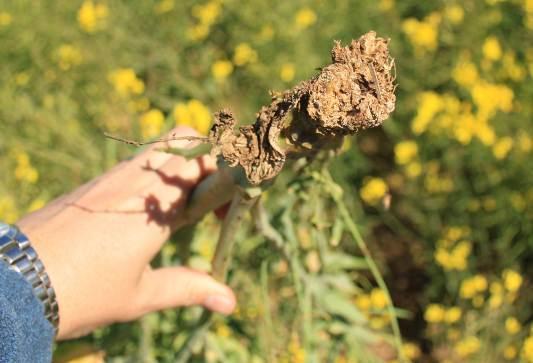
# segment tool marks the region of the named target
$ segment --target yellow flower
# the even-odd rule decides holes
[[[78,22],[81,28],[86,32],[91,33],[102,28],[105,24],[105,21],[108,15],[108,9],[106,5],[100,3],[96,4],[90,0],[85,0],[82,5],[78,11]]]
[[[18,181],[25,182],[32,184],[36,183],[39,177],[39,173],[31,164],[28,154],[24,152],[18,152],[14,155],[17,163],[14,173],[15,177]]]
[[[452,77],[456,83],[464,87],[469,87],[476,83],[479,77],[477,68],[476,68],[475,64],[467,60],[464,60],[457,63],[452,72]]]
[[[57,51],[58,63],[60,68],[65,71],[70,69],[75,66],[79,65],[82,61],[82,55],[80,49],[72,45],[68,44],[62,44]]]
[[[192,10],[192,14],[201,24],[209,26],[213,24],[217,20],[221,13],[221,1],[210,1],[202,5],[195,5]]]
[[[449,324],[452,324],[456,322],[461,318],[462,314],[462,310],[458,307],[451,307],[445,311],[444,321]]]
[[[291,63],[283,63],[280,69],[280,76],[281,80],[285,82],[289,82],[293,80],[295,75],[295,66]]]
[[[378,7],[381,11],[385,12],[389,11],[393,9],[395,4],[395,0],[380,0]]]
[[[514,317],[508,317],[505,322],[505,328],[508,333],[512,335],[517,334],[521,329],[521,325],[519,321]]]
[[[405,356],[407,358],[411,360],[415,360],[419,358],[421,354],[421,350],[420,350],[419,346],[414,343],[410,342],[408,342],[403,344],[402,349]]]
[[[33,200],[29,206],[28,207],[27,212],[29,213],[40,209],[45,206],[46,202],[45,200],[41,198],[36,198],[38,199]]]
[[[404,165],[415,159],[418,153],[418,146],[415,141],[410,140],[406,141],[403,141],[395,145],[394,151],[395,155],[395,159],[397,164]]]
[[[382,178],[373,177],[367,179],[364,184],[360,191],[361,198],[368,204],[375,205],[384,197],[388,190],[387,185]]]
[[[362,295],[358,295],[355,299],[355,304],[360,310],[364,311],[368,311],[370,308],[372,304],[372,302],[370,296],[366,294],[360,294]]]
[[[233,65],[230,61],[226,60],[218,60],[212,65],[211,70],[213,76],[217,81],[221,81],[226,79],[233,71]]]
[[[30,75],[26,72],[23,71],[15,74],[15,83],[20,86],[24,86],[27,85],[30,79]]]
[[[441,305],[437,304],[430,304],[426,309],[424,315],[424,319],[429,323],[439,323],[443,321],[445,317],[446,312],[445,310]]]
[[[13,198],[7,195],[0,195],[0,220],[1,220],[7,223],[14,223],[18,218],[18,213],[15,202]]]
[[[438,42],[438,28],[439,18],[435,14],[431,14],[422,21],[420,21],[414,18],[409,18],[402,22],[402,29],[415,49],[416,53],[422,53],[426,51],[433,51],[437,48]]]
[[[239,43],[235,48],[233,60],[234,64],[238,66],[242,66],[249,63],[253,63],[257,61],[258,57],[257,53],[249,44],[245,43]]]
[[[273,26],[269,24],[265,24],[267,25],[263,25],[263,26],[258,34],[258,38],[263,41],[267,41],[271,40],[274,36],[275,31],[274,30]]]
[[[0,11],[0,27],[4,27],[9,25],[12,21],[12,17],[10,13],[4,11]]]
[[[301,345],[299,340],[297,336],[293,335],[290,342],[287,350],[290,356],[290,362],[293,363],[304,363],[306,360],[306,353],[302,346]]]
[[[503,354],[504,358],[507,360],[512,360],[516,357],[518,353],[517,348],[511,345],[509,345],[504,349]]]
[[[472,98],[478,109],[478,115],[480,119],[486,120],[491,118],[497,111],[508,112],[512,111],[512,106],[514,95],[513,90],[504,85],[494,84],[484,81],[478,81],[471,87],[470,91]]]
[[[445,17],[453,24],[458,24],[462,22],[464,17],[464,11],[463,9],[460,5],[456,4],[452,4],[445,7],[444,12]]]
[[[464,279],[461,284],[460,289],[460,294],[461,298],[467,299],[471,299],[475,297],[477,293],[484,292],[487,288],[487,282],[485,277],[481,275],[476,275],[472,277]]]
[[[161,14],[169,12],[173,9],[175,5],[174,0],[160,0],[154,7],[154,9],[157,14]]]
[[[210,111],[204,104],[197,100],[194,99],[187,102],[180,102],[174,107],[173,114],[177,125],[189,126],[195,128],[200,134],[206,135],[209,131],[212,117]]]
[[[159,135],[164,124],[164,115],[160,110],[156,109],[151,109],[140,116],[139,122],[141,130],[141,134],[143,138],[147,139],[148,138],[152,138]]]
[[[387,306],[388,302],[388,300],[386,295],[383,290],[382,290],[378,288],[374,288],[371,292],[370,294],[370,298],[372,306],[377,309],[383,309]]]
[[[485,58],[491,61],[496,61],[500,59],[502,55],[502,50],[500,44],[498,40],[495,36],[490,36],[485,39],[482,49]]]
[[[129,68],[122,68],[116,70],[112,72],[108,75],[108,79],[113,85],[116,91],[122,96],[126,97],[132,95],[136,95],[141,94],[144,90],[144,84],[142,80],[137,77],[133,69]]]
[[[525,339],[523,344],[521,353],[525,360],[529,362],[533,362],[533,336],[530,336]]]
[[[523,281],[523,277],[517,272],[511,269],[505,269],[502,275],[503,279],[503,283],[506,289],[510,292],[516,292],[521,286]]]
[[[209,33],[210,28],[208,25],[202,24],[197,24],[187,29],[187,38],[193,41],[199,41],[205,39]]]
[[[503,137],[495,143],[492,149],[494,157],[499,160],[501,160],[505,158],[513,147],[513,139],[510,137]]]
[[[410,178],[414,178],[418,177],[421,173],[422,171],[422,167],[420,163],[418,162],[410,162],[406,167],[406,175]]]
[[[478,338],[474,336],[470,336],[465,338],[456,344],[454,349],[457,354],[462,358],[463,358],[467,357],[476,352],[480,349],[481,345],[481,344]]]
[[[316,22],[317,18],[316,13],[311,9],[306,7],[306,8],[301,9],[297,12],[295,16],[294,21],[297,27],[301,29],[304,29],[312,25]]]
[[[444,106],[444,102],[442,97],[438,94],[429,90],[428,92],[424,92],[418,95],[418,104],[417,115],[413,120],[411,126],[412,131],[416,134],[420,134],[424,132],[437,113],[441,111]]]
[[[488,286],[487,280],[483,275],[477,274],[472,278],[477,292],[482,292],[486,290]]]

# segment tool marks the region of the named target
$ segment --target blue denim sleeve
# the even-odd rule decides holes
[[[52,348],[54,333],[52,325],[44,317],[42,304],[33,294],[32,289],[28,282],[16,272],[9,269],[5,263],[0,260],[0,363],[51,363]]]

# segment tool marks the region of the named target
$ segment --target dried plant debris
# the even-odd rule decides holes
[[[210,140],[214,146],[212,150],[214,155],[219,155],[231,166],[242,166],[250,184],[257,185],[279,174],[287,157],[311,155],[322,149],[340,144],[343,136],[353,134],[360,130],[381,125],[395,108],[394,61],[389,55],[388,40],[377,37],[375,32],[371,31],[345,47],[336,41],[331,53],[332,63],[321,69],[320,73],[310,80],[302,82],[292,89],[273,96],[271,104],[260,109],[255,124],[236,129],[237,122],[230,111],[222,110],[215,115],[215,122],[210,133]],[[278,143],[280,138],[285,141],[283,149]],[[292,116],[289,123],[285,119],[290,112]]]

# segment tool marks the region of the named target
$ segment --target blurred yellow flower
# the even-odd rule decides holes
[[[281,80],[285,82],[289,82],[293,80],[295,75],[295,68],[294,64],[290,63],[283,63],[280,69],[280,76]]]
[[[533,148],[533,140],[526,131],[522,130],[521,130],[518,137],[518,143],[519,147],[522,152],[526,153],[532,150]]]
[[[407,141],[402,141],[395,145],[394,151],[396,163],[400,165],[404,165],[410,162],[416,158],[418,153],[418,146],[416,142],[411,140],[405,140]]]
[[[441,111],[444,106],[444,102],[441,96],[435,92],[432,91],[422,92],[422,93],[418,95],[418,106],[417,113],[416,117],[412,120],[411,127],[412,131],[416,134],[420,134],[424,132],[427,128],[437,113]]]
[[[504,349],[503,354],[503,355],[506,360],[512,360],[516,357],[518,353],[517,348],[512,345],[509,345]]]
[[[145,139],[154,137],[159,135],[164,124],[164,115],[160,110],[156,109],[151,109],[140,116],[139,123],[142,137]]]
[[[380,0],[378,7],[381,11],[385,12],[389,11],[393,9],[395,5],[395,0]]]
[[[306,353],[303,347],[301,346],[300,341],[297,335],[293,335],[287,349],[290,356],[290,362],[293,363],[304,363],[306,360]]]
[[[487,282],[486,278],[482,275],[478,274],[470,278],[466,278],[461,282],[460,289],[459,293],[461,298],[466,299],[470,299],[475,298],[476,294],[484,292],[487,288]]]
[[[15,157],[17,164],[14,173],[15,177],[18,181],[25,182],[32,184],[36,183],[39,177],[39,173],[31,164],[30,159],[27,153],[23,152],[16,152]]]
[[[469,356],[475,353],[480,349],[481,345],[481,344],[478,338],[474,336],[468,336],[456,344],[454,348],[455,352],[460,356],[458,357],[464,358]]]
[[[195,41],[199,41],[205,39],[209,33],[210,28],[208,25],[202,24],[197,24],[187,29],[187,36],[190,40]]]
[[[77,65],[81,64],[83,59],[80,49],[70,44],[63,44],[58,48],[57,53],[58,62],[59,66],[62,70],[66,71]]]
[[[376,309],[384,309],[388,304],[388,300],[386,295],[384,291],[379,288],[373,288],[370,294],[370,298],[372,306]]]
[[[365,180],[363,185],[360,191],[360,195],[363,200],[368,204],[372,205],[376,205],[385,195],[388,191],[387,185],[383,179],[377,177],[373,177]]]
[[[242,66],[249,63],[253,63],[257,61],[258,57],[257,52],[247,43],[240,43],[235,47],[233,60],[234,64],[238,66]]]
[[[177,125],[194,127],[201,134],[205,135],[209,132],[212,116],[208,108],[198,100],[193,99],[187,102],[180,102],[176,104],[173,111],[173,115]]]
[[[438,26],[441,19],[435,14],[431,14],[421,21],[414,18],[409,18],[403,21],[402,25],[402,29],[415,49],[415,52],[421,54],[427,51],[433,51],[437,48],[438,42]]]
[[[192,9],[192,14],[200,23],[208,26],[213,24],[217,20],[221,13],[221,1],[214,0],[206,3],[202,5],[195,5]]]
[[[471,250],[471,242],[467,241],[459,241],[452,249],[448,250],[443,247],[437,247],[434,257],[437,263],[447,270],[462,270],[466,269],[468,262],[468,258],[470,254]]]
[[[9,223],[14,223],[18,218],[18,212],[13,198],[7,195],[0,195],[0,220]]]
[[[142,80],[137,77],[133,69],[129,68],[121,68],[116,70],[109,73],[108,79],[113,85],[118,94],[126,97],[132,95],[136,95],[141,94],[144,90],[144,84]]]
[[[511,269],[505,269],[502,274],[504,287],[509,291],[512,292],[516,292],[521,286],[523,281],[523,277],[517,272]]]
[[[406,165],[405,170],[407,177],[412,179],[418,177],[422,172],[422,165],[418,162],[414,161],[416,162],[410,162],[410,163]]]
[[[449,324],[451,324],[455,323],[460,320],[460,319],[462,315],[462,310],[458,307],[449,307],[445,312],[444,321]]]
[[[445,310],[441,305],[437,304],[431,304],[427,306],[427,307],[424,314],[424,319],[429,323],[439,323],[443,321],[444,320],[446,311]]]
[[[459,24],[463,21],[464,15],[464,10],[461,5],[457,4],[453,4],[446,6],[444,10],[444,15],[447,20],[451,23],[457,25],[455,24]]]
[[[12,21],[12,17],[10,13],[4,11],[0,11],[0,27],[8,26]]]
[[[521,352],[522,357],[528,362],[533,362],[533,336],[531,335],[524,340]]]
[[[405,356],[407,358],[411,360],[415,360],[419,358],[421,355],[421,351],[418,345],[414,343],[410,342],[409,342],[402,344],[402,349]]]
[[[46,202],[45,200],[41,198],[36,198],[38,199],[34,199],[28,207],[27,210],[28,213],[38,210],[45,206]]]
[[[268,24],[264,25],[263,25],[258,35],[258,38],[263,41],[268,41],[272,39],[274,35],[274,29],[272,25]]]
[[[215,62],[214,62],[211,68],[211,72],[216,81],[222,81],[226,79],[233,71],[233,65],[230,61],[226,60],[219,60]]]
[[[516,57],[514,52],[510,51],[504,54],[502,62],[502,67],[504,72],[507,77],[514,81],[521,81],[525,78],[526,74],[526,70],[516,62]]]
[[[317,16],[315,12],[310,8],[306,7],[301,9],[297,12],[295,16],[294,21],[297,27],[297,28],[304,29],[312,25],[316,22],[317,18]]]
[[[86,32],[91,33],[96,31],[100,29],[105,25],[105,21],[108,15],[108,8],[105,4],[99,3],[95,4],[92,0],[85,0],[82,5],[78,11],[78,22],[81,28]]]
[[[154,7],[154,9],[157,14],[161,14],[169,12],[174,9],[175,4],[174,1],[175,0],[160,0]]]
[[[28,72],[22,71],[24,72],[19,72],[15,74],[15,83],[19,86],[24,86],[28,84],[30,79],[30,76]]]
[[[512,335],[517,334],[521,329],[522,328],[520,322],[514,317],[508,317],[505,321],[505,328],[507,332],[508,333]]]
[[[487,120],[491,118],[497,111],[508,112],[512,110],[514,94],[511,88],[504,85],[494,84],[484,81],[478,81],[471,87],[470,91],[472,98],[478,109],[478,116],[480,119]]]
[[[482,49],[483,54],[485,58],[491,61],[496,61],[500,59],[502,55],[502,50],[500,44],[498,40],[495,36],[490,36],[485,39]]]
[[[358,295],[355,299],[355,304],[360,310],[364,311],[368,311],[372,305],[372,302],[370,296],[366,294],[360,294],[362,295]]]
[[[457,63],[452,72],[452,77],[456,83],[464,87],[469,87],[476,83],[479,77],[478,75],[478,71],[474,63],[464,60]]]
[[[513,146],[513,139],[507,136],[500,139],[494,144],[492,149],[494,157],[499,160],[504,159],[508,154],[512,148]]]

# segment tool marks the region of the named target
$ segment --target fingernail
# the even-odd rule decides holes
[[[221,295],[211,295],[206,298],[203,305],[208,309],[217,312],[221,313],[226,315],[231,313],[235,307],[235,301],[227,296]]]

